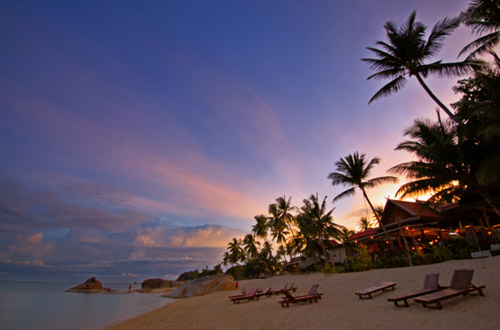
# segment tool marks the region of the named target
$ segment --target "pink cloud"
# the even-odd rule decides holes
[[[34,234],[22,236],[22,235],[17,236],[14,243],[8,246],[7,250],[3,252],[0,252],[0,261],[10,264],[10,263],[28,266],[46,267],[44,259],[45,260],[51,253],[55,251],[56,244],[53,241],[43,242],[43,233],[34,233]]]

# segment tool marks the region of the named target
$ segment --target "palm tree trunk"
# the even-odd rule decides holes
[[[374,215],[377,220],[379,225],[383,230],[387,240],[392,248],[392,242],[390,241],[390,237],[385,227],[381,221],[375,210],[364,189],[361,189],[364,197],[368,203]]]
[[[421,76],[417,73],[416,72],[415,76],[420,84],[431,98],[435,101],[444,112],[455,122],[460,124],[460,120],[436,97],[428,87],[425,83]]]
[[[481,197],[492,207],[496,214],[500,216],[500,209],[491,199],[488,193],[478,190],[477,190]]]

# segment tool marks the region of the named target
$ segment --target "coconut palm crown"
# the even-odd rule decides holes
[[[369,103],[381,97],[390,95],[398,91],[405,86],[408,77],[414,76],[428,94],[451,119],[459,121],[454,115],[432,92],[423,80],[430,74],[436,74],[440,76],[450,76],[463,75],[473,68],[478,66],[480,62],[472,60],[467,60],[462,62],[444,63],[440,60],[430,63],[424,63],[437,54],[443,44],[444,38],[453,32],[460,24],[460,18],[446,18],[435,25],[425,41],[426,26],[420,22],[416,21],[416,12],[413,11],[406,22],[400,25],[391,21],[387,22],[384,26],[387,36],[388,42],[380,41],[375,42],[381,49],[366,47],[375,54],[376,58],[363,58],[362,61],[367,62],[374,73],[366,79],[392,79],[384,86],[370,99]]]
[[[398,178],[391,176],[386,176],[369,179],[368,178],[374,165],[379,164],[380,159],[376,157],[371,160],[367,163],[365,160],[365,154],[360,154],[356,151],[353,155],[350,154],[336,162],[336,172],[332,172],[328,175],[328,179],[331,179],[334,186],[339,185],[349,186],[350,188],[336,196],[333,200],[334,202],[342,198],[355,194],[356,188],[361,190],[365,199],[368,203],[374,215],[377,219],[379,225],[383,230],[388,240],[389,238],[388,234],[367,194],[366,189],[374,187],[386,183],[396,183]]]
[[[493,47],[500,42],[500,2],[497,0],[473,0],[466,11],[461,13],[460,17],[466,25],[472,27],[473,32],[482,36],[465,46],[460,52],[459,56],[469,51],[473,50],[468,56],[469,59],[486,53],[492,51]]]

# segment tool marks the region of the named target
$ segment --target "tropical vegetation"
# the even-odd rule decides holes
[[[403,198],[431,194],[427,204],[432,207],[479,197],[500,217],[499,200],[494,200],[491,191],[500,187],[500,58],[494,51],[500,40],[500,2],[493,0],[473,0],[458,18],[446,18],[436,24],[426,38],[427,27],[416,19],[416,11],[401,25],[390,20],[383,26],[388,40],[375,42],[379,48],[367,47],[375,58],[362,58],[375,73],[367,79],[391,79],[370,99],[369,103],[383,96],[389,96],[404,87],[408,77],[414,76],[428,94],[449,117],[443,120],[439,115],[436,121],[428,119],[416,119],[404,133],[405,140],[397,145],[395,149],[411,154],[411,160],[394,166],[387,171],[391,173],[405,176],[407,180],[396,192],[397,197]],[[333,216],[334,208],[328,206],[327,196],[321,198],[316,194],[311,194],[299,207],[293,206],[291,197],[279,197],[267,207],[267,215],[261,214],[254,217],[255,222],[250,233],[241,238],[234,238],[229,242],[222,263],[230,268],[226,271],[239,277],[270,276],[285,269],[290,261],[310,259],[315,269],[332,270],[331,259],[328,251],[335,243],[352,244],[350,238],[355,232],[334,222]],[[333,203],[360,191],[374,216],[360,218],[357,223],[361,232],[370,229],[376,223],[389,241],[389,235],[382,221],[383,207],[373,205],[366,191],[381,184],[398,182],[395,176],[370,177],[373,167],[381,162],[377,156],[368,161],[365,154],[356,151],[338,160],[333,171],[327,175],[333,186],[346,186],[346,190],[334,197]],[[411,250],[405,240],[406,251],[385,253],[373,258],[373,251],[364,245],[357,245],[357,257],[349,257],[350,270],[363,270],[375,268],[405,266],[468,257],[473,248],[479,248],[478,237],[444,240],[423,250]],[[449,63],[431,59],[437,55],[445,40],[461,23],[471,28],[478,38],[464,47],[459,55],[469,53],[465,61]],[[453,91],[461,96],[458,101],[448,106],[438,99],[423,80],[430,75],[457,76],[469,74],[470,76],[458,81]],[[500,244],[500,231],[485,222],[492,240]],[[456,232],[465,233],[461,224]]]

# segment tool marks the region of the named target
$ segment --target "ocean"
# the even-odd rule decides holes
[[[176,300],[163,297],[158,294],[149,294],[133,293],[129,294],[81,293],[63,292],[79,283],[44,283],[0,281],[0,330],[59,330],[68,329],[75,330],[102,329],[108,326],[156,309]],[[127,292],[129,283],[115,284],[103,283],[104,286]],[[133,289],[139,288],[136,284]]]

